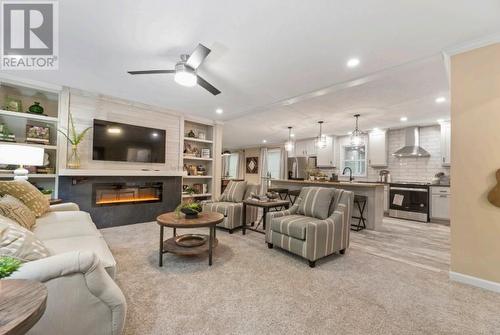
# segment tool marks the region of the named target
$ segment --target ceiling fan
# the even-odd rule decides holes
[[[175,65],[175,69],[171,70],[155,70],[133,71],[128,71],[128,73],[132,75],[147,74],[163,74],[174,73],[174,80],[179,84],[185,86],[192,87],[197,84],[199,85],[214,95],[218,95],[222,92],[220,91],[197,74],[196,71],[211,51],[210,49],[199,43],[198,45],[191,55],[183,54],[179,57],[182,59]]]

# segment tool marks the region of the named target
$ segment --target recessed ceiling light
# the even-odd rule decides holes
[[[351,135],[352,135],[352,131],[350,131],[346,134]]]
[[[267,140],[263,139],[265,140],[262,140],[262,143],[267,143]]]
[[[219,108],[217,108],[215,112],[218,114],[223,114],[223,109]]]
[[[290,134],[290,137],[295,137],[295,134],[291,133],[293,134]]]
[[[357,58],[352,58],[348,60],[347,65],[350,68],[352,68],[356,67],[360,64],[360,60]]]
[[[400,120],[401,122],[405,122],[409,119],[406,117],[401,117]]]
[[[379,132],[380,130],[380,129],[376,127],[371,130],[374,132]]]
[[[442,103],[446,102],[446,98],[442,96],[437,98],[436,97],[435,102],[439,104]]]
[[[442,123],[446,120],[442,119],[438,119],[437,121],[438,123]]]

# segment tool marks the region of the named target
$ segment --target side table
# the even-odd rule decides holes
[[[248,199],[243,201],[242,217],[243,219],[242,234],[245,235],[247,229],[253,231],[263,234],[265,234],[266,224],[266,216],[270,209],[275,208],[285,207],[287,210],[289,207],[289,202],[286,200],[267,201],[263,201]],[[246,206],[253,206],[258,207],[263,209],[263,224],[264,232],[257,229],[249,228],[246,223]]]

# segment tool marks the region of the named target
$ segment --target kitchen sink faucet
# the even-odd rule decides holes
[[[347,169],[348,171],[349,169],[349,180],[351,183],[354,179],[354,178],[352,174],[352,169],[349,167],[345,167],[342,174],[345,175]]]

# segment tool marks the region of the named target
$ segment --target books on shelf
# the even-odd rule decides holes
[[[0,141],[9,142],[15,142],[16,140],[15,135],[13,134],[8,134],[10,135],[0,133]]]
[[[50,144],[50,140],[49,139],[37,138],[26,138],[26,143],[37,144],[48,145]]]

